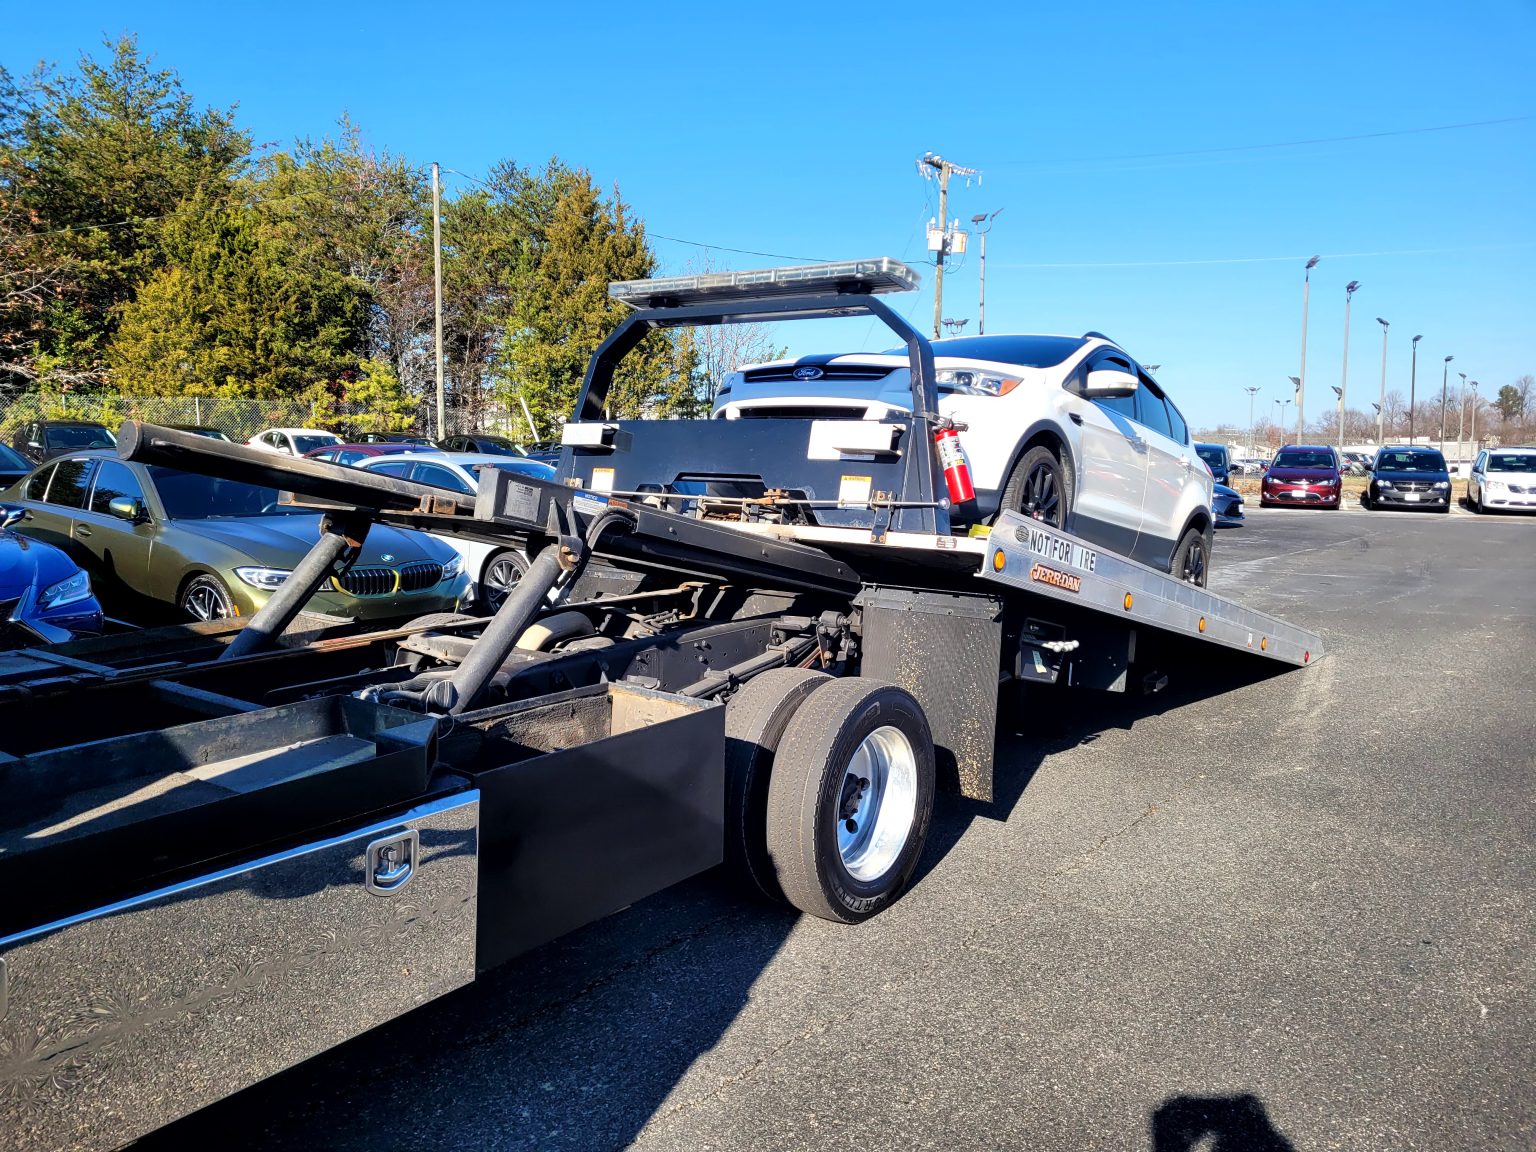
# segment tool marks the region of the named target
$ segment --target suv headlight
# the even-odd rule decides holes
[[[290,570],[284,570],[257,566],[235,567],[234,572],[238,578],[252,587],[269,591],[280,587],[290,574]]]
[[[935,372],[935,384],[943,390],[963,394],[998,396],[1005,395],[1019,385],[1020,380],[993,375],[974,369],[946,369]]]
[[[1391,489],[1393,485],[1391,481],[1382,479],[1375,482],[1379,488]]]
[[[1441,481],[1439,482],[1434,482],[1433,489],[1440,490],[1449,489],[1450,485],[1448,481]]]
[[[82,570],[64,580],[54,583],[43,590],[38,599],[38,607],[44,611],[88,599],[92,593],[88,574]]]
[[[443,574],[441,578],[444,581],[453,579],[459,576],[463,568],[462,556],[455,554],[443,564]]]

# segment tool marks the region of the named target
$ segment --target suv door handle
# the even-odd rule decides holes
[[[75,525],[74,532],[77,537],[84,538],[89,538],[92,534],[90,529],[87,525]]]
[[[1069,418],[1076,424],[1080,426],[1083,424],[1083,418],[1081,414],[1073,412],[1069,414]]]
[[[1187,471],[1191,466],[1191,459],[1187,456],[1180,456],[1177,462]]]

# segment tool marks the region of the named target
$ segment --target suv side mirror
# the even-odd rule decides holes
[[[1374,471],[1374,462],[1369,460],[1363,463],[1363,467],[1367,472]]]
[[[111,515],[130,523],[137,524],[147,519],[142,502],[134,497],[120,496],[111,499],[108,503],[108,510]]]
[[[1089,371],[1080,394],[1088,399],[1105,398],[1120,398],[1134,395],[1139,386],[1138,377],[1132,373],[1115,369],[1098,369]]]

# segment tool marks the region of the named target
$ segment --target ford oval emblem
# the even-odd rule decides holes
[[[386,552],[381,555],[381,560],[386,563],[391,563],[395,561],[396,557],[392,554]]]
[[[822,378],[825,374],[822,368],[815,366],[802,366],[794,369],[793,376],[796,380],[809,381]]]

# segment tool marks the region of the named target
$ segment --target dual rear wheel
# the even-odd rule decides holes
[[[933,808],[935,769],[932,737],[921,707],[908,691],[891,684],[860,678],[837,679],[802,669],[779,669],[754,678],[727,704],[727,850],[729,862],[758,892],[821,918],[851,923],[868,919],[896,900],[913,874],[925,842]]]

